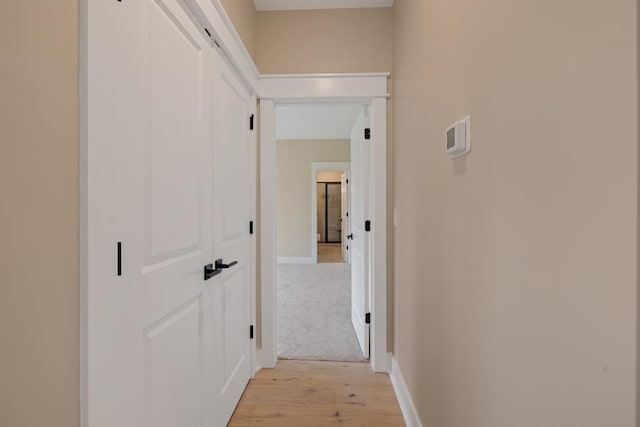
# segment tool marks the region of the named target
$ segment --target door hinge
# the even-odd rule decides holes
[[[371,313],[366,313],[365,316],[365,322],[366,324],[370,324],[371,322]]]
[[[122,276],[122,242],[117,242],[117,276]]]
[[[346,212],[346,217],[349,217],[349,212]]]
[[[254,339],[254,325],[250,325],[249,337],[250,339]]]
[[[254,221],[250,221],[249,226],[249,234],[252,235],[254,234]]]
[[[349,246],[347,244],[346,249],[347,250],[349,250]]]
[[[347,185],[349,182],[349,180],[347,178],[346,181]]]
[[[253,130],[254,128],[254,114],[251,114],[250,117],[250,130]]]
[[[204,28],[204,30],[209,37],[211,38],[211,34],[209,30],[206,28]]]
[[[365,223],[365,230],[366,232],[370,232],[371,230],[371,222],[370,220],[366,220]]]
[[[219,48],[220,48],[220,44],[216,41],[218,40],[213,39],[214,44]]]
[[[371,135],[370,128],[365,128],[364,131],[364,138],[365,140],[369,140],[371,137]]]

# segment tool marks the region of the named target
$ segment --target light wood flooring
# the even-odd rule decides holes
[[[387,374],[374,373],[368,363],[327,362],[279,360],[275,369],[262,369],[249,384],[228,426],[233,427],[263,426],[270,427],[313,427],[336,426],[382,427],[405,426],[398,403],[389,378]]]
[[[341,243],[318,243],[317,254],[317,259],[318,263],[343,263],[345,262],[342,256],[342,250]]]

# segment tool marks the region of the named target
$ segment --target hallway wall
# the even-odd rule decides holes
[[[394,5],[395,197],[400,219],[396,232],[396,358],[425,427],[589,427],[594,426],[629,427],[635,424],[638,153],[637,1],[603,2],[599,0],[534,1],[396,0]],[[468,114],[472,114],[472,151],[468,156],[452,161],[445,153],[445,127]]]
[[[78,105],[77,97],[78,2],[72,0],[48,1],[4,1],[0,7],[0,192],[0,266],[2,295],[0,299],[0,426],[23,427],[41,426],[72,427],[79,425],[79,289],[78,266]]]
[[[233,24],[254,62],[257,62],[257,12],[253,0],[221,0],[223,7]]]
[[[350,140],[346,140],[277,140],[277,202],[278,206],[277,217],[277,256],[293,258],[311,258],[311,163],[316,162],[350,162]]]
[[[347,73],[391,71],[392,55],[392,15],[391,8],[369,8],[363,9],[280,11],[264,11],[258,12],[257,28],[258,68],[262,74],[313,73]]]

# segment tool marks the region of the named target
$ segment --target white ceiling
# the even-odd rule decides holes
[[[276,129],[277,139],[350,139],[351,131],[363,106],[359,105],[279,105],[276,111]]]
[[[393,4],[393,0],[254,0],[257,11],[278,10],[299,10],[322,9],[337,9],[358,8],[381,7],[391,7]]]

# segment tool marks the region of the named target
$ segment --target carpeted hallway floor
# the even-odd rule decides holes
[[[277,297],[278,357],[284,359],[346,361],[364,361],[350,318],[351,308],[350,293],[351,289],[350,265],[345,263],[328,263],[311,265],[277,265]]]

